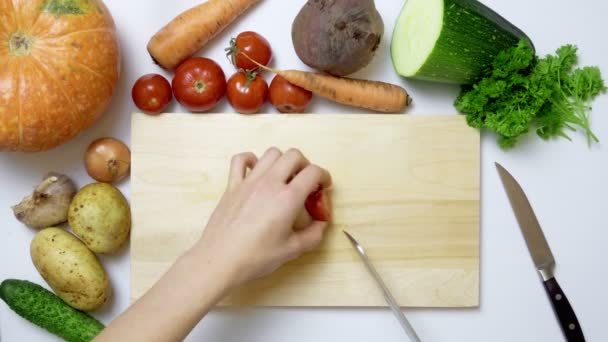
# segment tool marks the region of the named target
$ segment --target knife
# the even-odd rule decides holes
[[[412,342],[420,342],[420,339],[411,325],[405,316],[391,293],[367,256],[364,248],[357,241],[354,237],[347,232],[343,231],[357,252],[369,272],[375,280],[381,290],[386,301],[407,335]]]
[[[503,167],[499,164],[495,163],[497,169],[522,232],[533,261],[543,281],[545,288],[553,307],[555,313],[558,319],[562,330],[568,342],[584,342],[585,340],[582,330],[575,313],[566,296],[560,287],[554,275],[555,261],[552,253],[537,219],[531,206],[522,188],[510,173]]]

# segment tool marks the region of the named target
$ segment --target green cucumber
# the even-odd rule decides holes
[[[24,318],[33,323],[57,335],[70,342],[86,342],[90,341],[104,329],[104,325],[92,317],[69,306],[58,297],[43,287],[28,281],[11,279],[3,281],[0,285],[0,298],[6,302],[11,309]]]
[[[492,63],[499,52],[515,46],[522,39],[526,39],[532,44],[529,38],[522,31],[492,10],[476,0],[407,0],[397,21],[393,35],[391,50],[394,67],[399,74],[405,77],[442,82],[464,84],[473,84],[491,71]]]

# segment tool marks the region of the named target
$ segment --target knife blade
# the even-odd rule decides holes
[[[541,277],[553,308],[565,337],[568,342],[584,342],[585,340],[583,333],[575,313],[566,296],[554,276],[555,260],[540,224],[525,193],[522,188],[512,175],[503,167],[499,164],[495,163],[497,169],[512,208],[535,266]]]
[[[362,245],[351,235],[347,232],[343,231],[355,249],[362,260],[365,266],[374,279],[381,290],[385,299],[393,313],[401,325],[411,342],[420,342],[420,339],[415,331],[401,310],[400,306],[397,303],[390,291],[387,287],[379,274],[369,259]]]

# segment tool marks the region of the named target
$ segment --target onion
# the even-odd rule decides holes
[[[100,138],[90,144],[85,154],[85,163],[86,169],[89,175],[98,182],[109,183],[113,183],[121,180],[129,173],[131,160],[129,148],[121,141],[113,138]]]

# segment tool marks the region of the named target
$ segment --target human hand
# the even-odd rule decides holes
[[[327,222],[315,221],[295,232],[293,228],[298,216],[304,209],[306,198],[321,186],[324,190],[331,186],[331,177],[327,171],[309,162],[300,151],[292,149],[283,154],[277,148],[271,148],[259,159],[252,153],[245,153],[234,156],[232,160],[227,190],[213,213],[195,250],[200,251],[205,257],[205,262],[221,268],[221,272],[228,275],[229,286],[238,286],[260,277],[270,274],[283,264],[318,246],[322,239]]]

